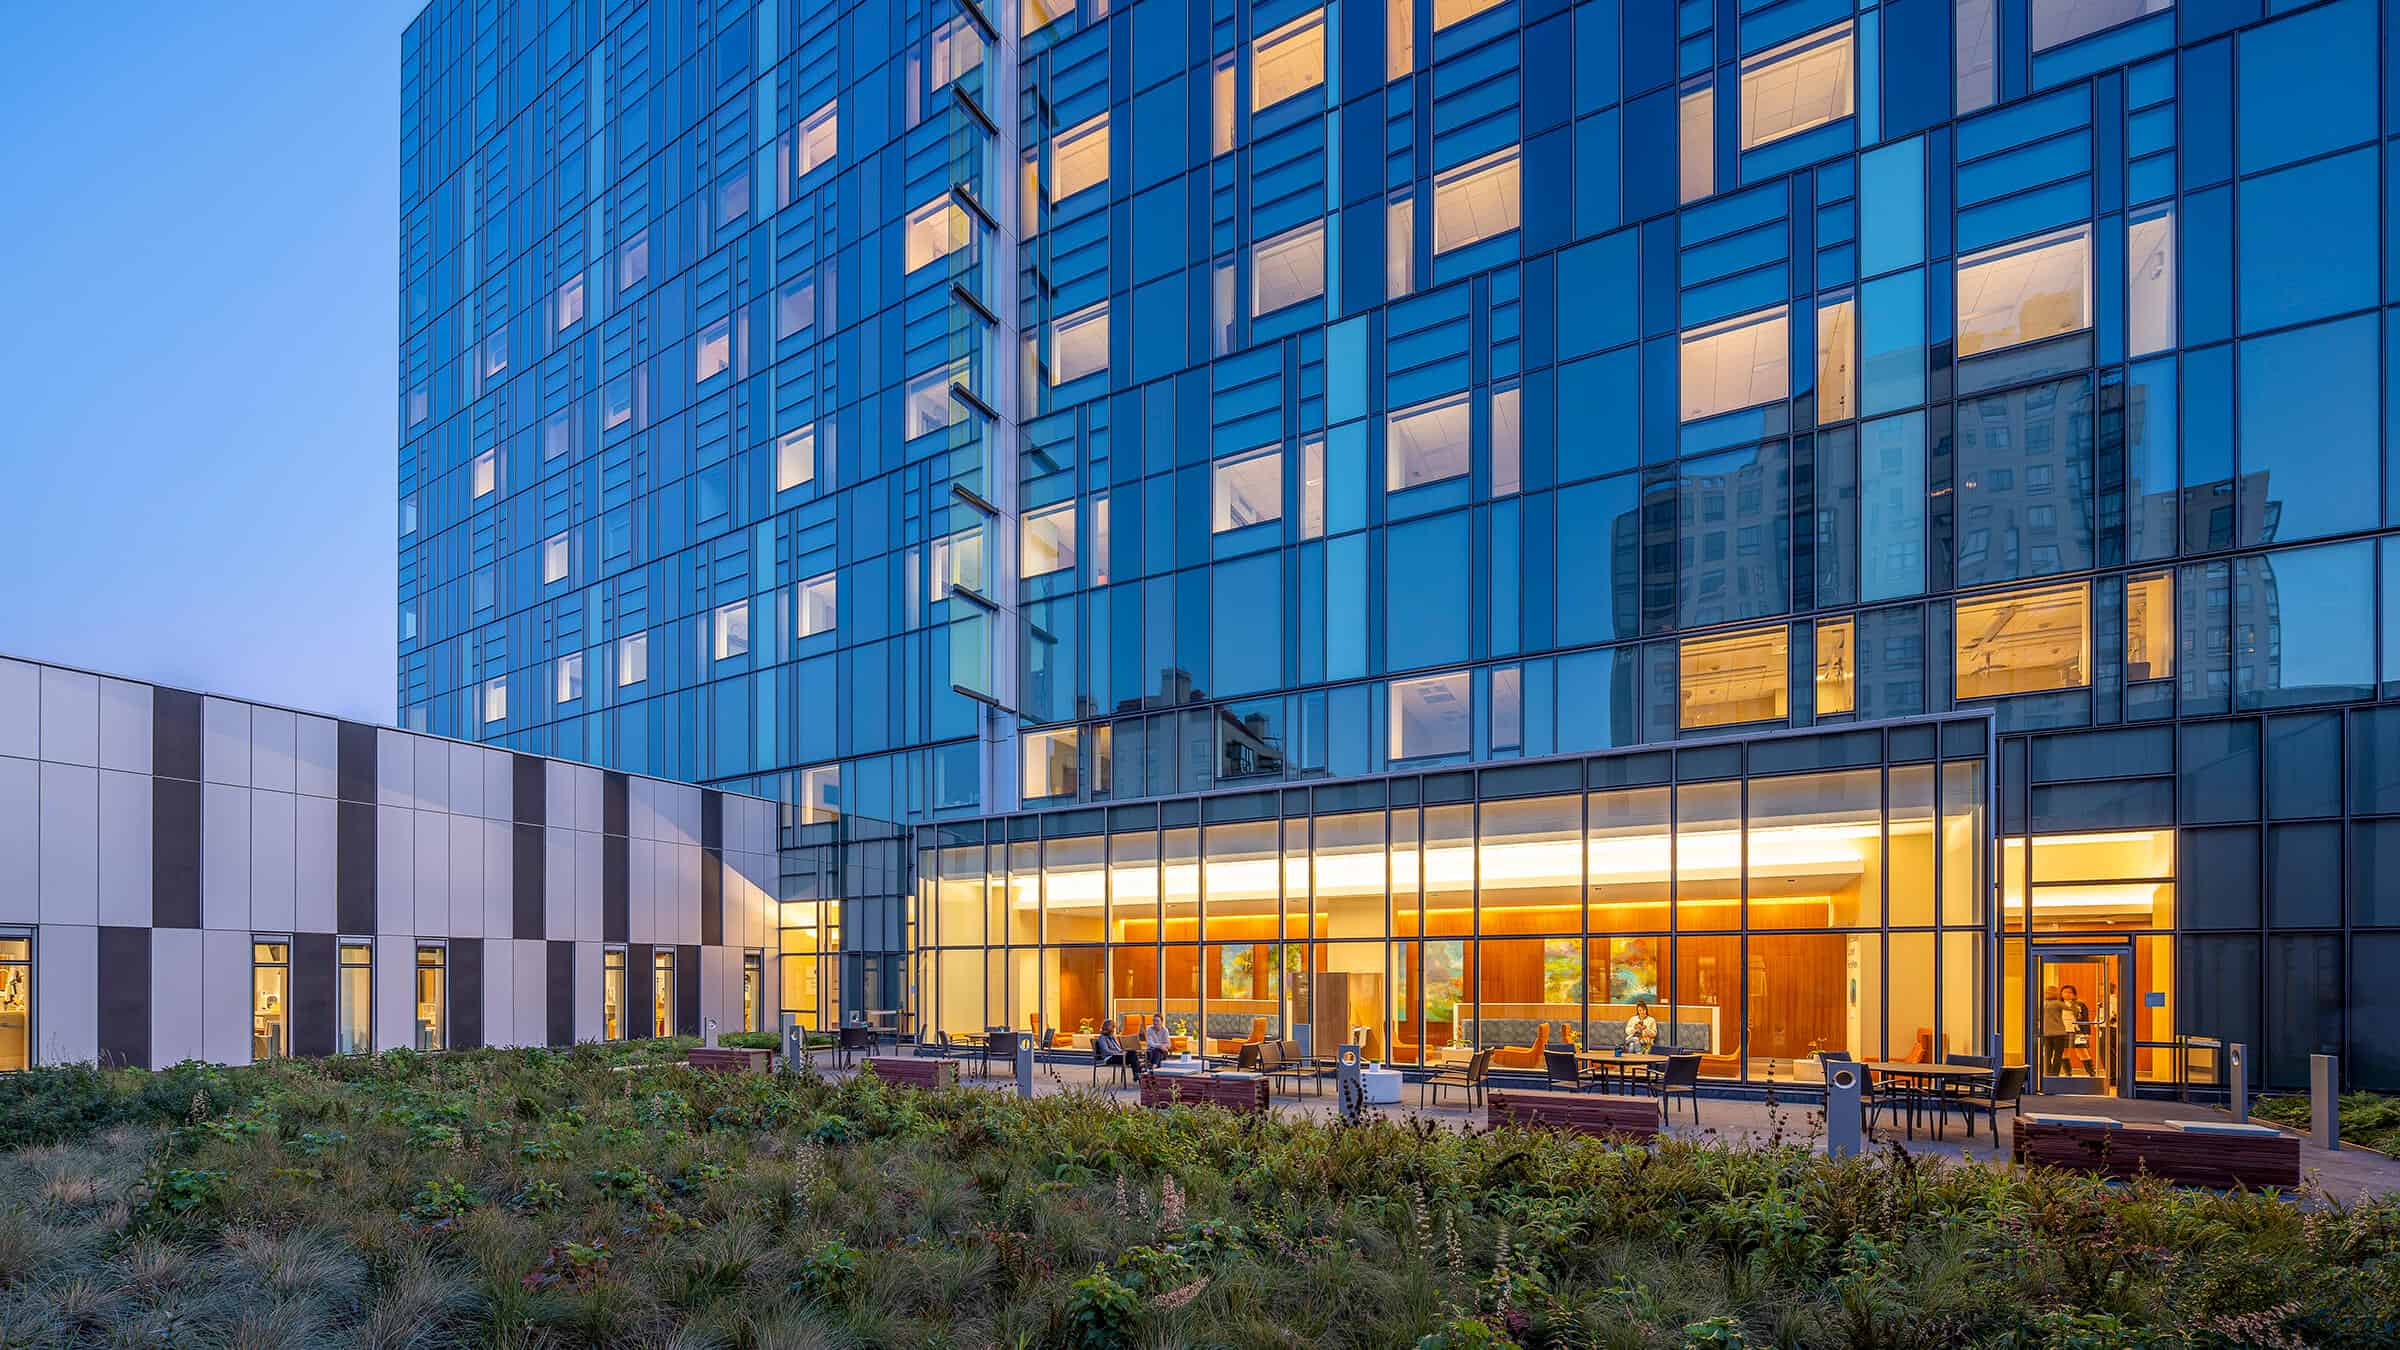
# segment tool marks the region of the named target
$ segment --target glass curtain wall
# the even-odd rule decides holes
[[[1389,1063],[1430,1064],[1491,1047],[1497,1066],[1538,1070],[1549,1046],[1613,1047],[1638,1007],[1647,1003],[1667,1043],[1700,1052],[1706,1075],[1755,1081],[1815,1077],[1817,1051],[1914,1060],[1986,1050],[1996,1005],[1988,763],[1981,719],[1948,727],[1957,758],[1886,763],[1879,731],[1751,743],[1720,747],[1608,759],[1330,785],[1307,792],[1242,794],[934,828],[920,833],[917,932],[934,936],[916,964],[930,1026],[956,1035],[1001,1024],[1077,1049],[1106,1021],[1125,1029],[1161,1017],[1184,1046],[1223,1054],[1256,1040],[1294,1041],[1320,1055],[1348,1042]],[[2065,902],[2084,874],[2117,873],[2127,864],[2095,858],[2079,872],[2052,871],[2043,892]],[[975,843],[981,828],[1014,836],[1004,843]]]

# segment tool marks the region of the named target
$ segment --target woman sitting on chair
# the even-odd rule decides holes
[[[1170,1047],[1170,1039],[1163,1019],[1153,1017],[1142,1029],[1142,1066],[1144,1070],[1154,1068],[1167,1057]]]
[[[1648,1053],[1658,1038],[1658,1027],[1646,1001],[1637,1001],[1635,1011],[1624,1023],[1622,1045],[1625,1050],[1636,1053]]]
[[[1121,1064],[1130,1072],[1135,1070],[1135,1059],[1116,1037],[1116,1023],[1112,1020],[1103,1021],[1102,1027],[1094,1042],[1095,1059],[1102,1066]]]

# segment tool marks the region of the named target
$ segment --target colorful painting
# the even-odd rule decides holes
[[[1603,941],[1606,954],[1605,986],[1607,1002],[1617,1004],[1659,1001],[1659,964],[1656,938],[1614,938]]]

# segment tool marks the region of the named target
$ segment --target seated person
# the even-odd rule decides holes
[[[1112,1020],[1104,1021],[1094,1043],[1096,1061],[1103,1065],[1122,1063],[1129,1069],[1135,1068],[1135,1059],[1116,1037],[1116,1023]]]
[[[1637,1053],[1648,1053],[1658,1038],[1658,1027],[1646,1001],[1638,1001],[1634,1012],[1625,1022],[1622,1035],[1622,1045],[1625,1050]]]
[[[1153,1018],[1144,1026],[1142,1034],[1143,1054],[1143,1069],[1153,1068],[1167,1057],[1170,1047],[1170,1040],[1162,1019]]]

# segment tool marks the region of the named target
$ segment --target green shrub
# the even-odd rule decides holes
[[[791,1285],[792,1292],[813,1302],[833,1302],[844,1298],[857,1285],[860,1251],[837,1240],[828,1240],[818,1244],[803,1258],[799,1273]]]
[[[1097,1270],[1072,1282],[1064,1311],[1068,1344],[1086,1350],[1110,1350],[1130,1343],[1143,1306],[1134,1291],[1102,1271]]]

